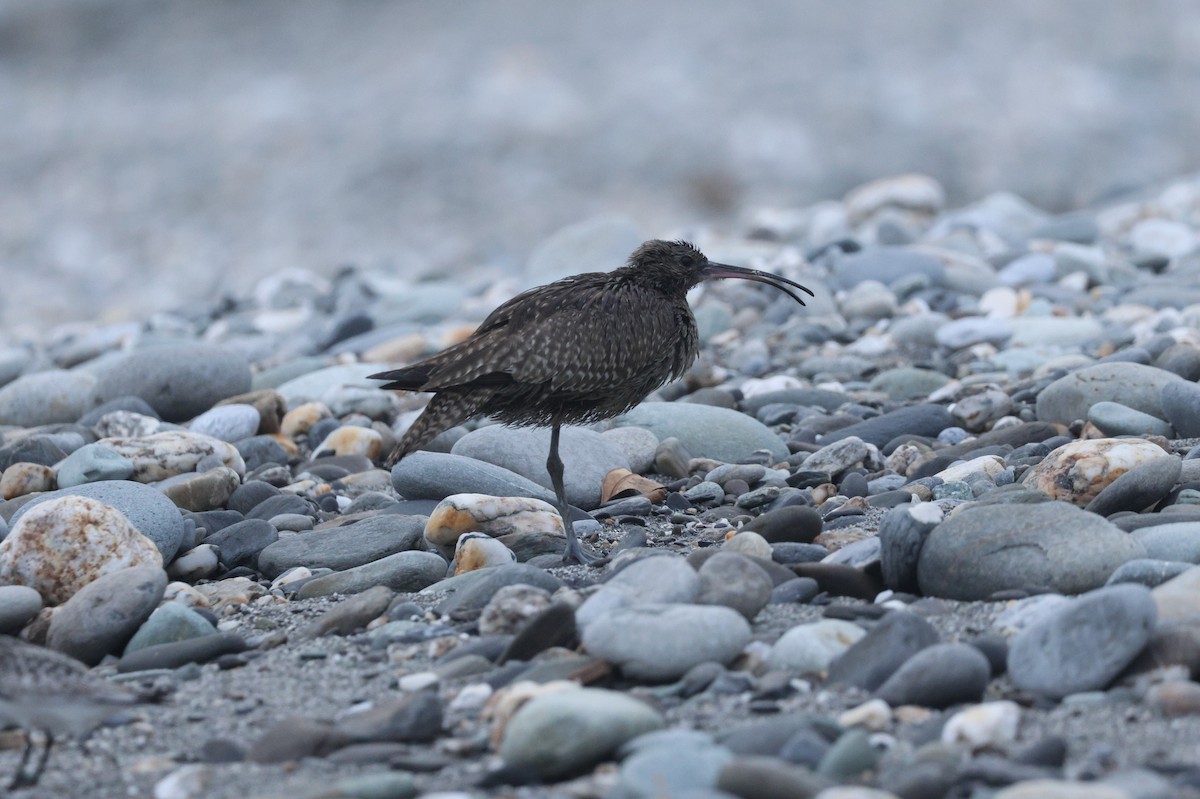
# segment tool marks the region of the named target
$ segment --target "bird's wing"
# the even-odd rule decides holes
[[[664,375],[677,371],[677,352],[670,342],[675,340],[679,326],[692,320],[680,318],[681,310],[660,298],[630,286],[612,285],[604,273],[576,276],[519,294],[493,311],[470,338],[414,365],[372,376],[393,381],[383,387],[427,391],[467,388],[499,387],[517,382],[585,393],[650,373]]]
[[[598,390],[633,379],[644,380],[646,373],[667,375],[672,368],[675,349],[672,345],[679,320],[678,310],[662,299],[631,287],[603,284],[603,288],[587,284],[553,284],[554,290],[537,293],[496,320],[497,324],[464,344],[465,353],[456,366],[448,358],[446,367],[435,375],[437,381],[470,379],[478,386],[482,380],[496,386],[505,381],[584,393]]]

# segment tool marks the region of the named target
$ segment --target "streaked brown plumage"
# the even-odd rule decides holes
[[[526,291],[493,310],[471,337],[417,364],[371,376],[388,382],[383,388],[437,393],[388,458],[388,466],[423,446],[442,431],[482,414],[514,426],[551,426],[548,467],[568,536],[566,558],[587,561],[571,529],[557,449],[560,427],[565,424],[586,424],[617,415],[631,408],[668,380],[681,377],[697,357],[699,348],[697,326],[685,296],[688,290],[707,278],[737,277],[774,285],[803,305],[803,300],[788,285],[812,294],[807,288],[777,275],[709,262],[701,252],[689,243],[653,240],[640,245],[626,265],[611,272],[581,274]]]
[[[44,770],[55,739],[62,736],[72,736],[82,741],[104,722],[122,709],[139,701],[139,696],[128,688],[109,681],[90,672],[85,665],[64,654],[8,636],[0,636],[0,723],[11,723],[25,730],[26,744],[16,771],[9,785],[9,790],[35,785]],[[46,736],[42,751],[31,775],[25,772],[35,745],[31,734],[39,730]]]

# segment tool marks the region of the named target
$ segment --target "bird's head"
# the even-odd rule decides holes
[[[690,243],[683,241],[650,240],[644,243],[630,256],[627,268],[638,282],[669,294],[684,294],[691,288],[705,280],[721,278],[740,278],[768,284],[780,289],[804,306],[804,300],[788,287],[793,287],[813,296],[813,292],[800,284],[772,273],[711,262],[703,253]]]

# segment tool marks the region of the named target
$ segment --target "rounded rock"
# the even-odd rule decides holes
[[[63,488],[35,498],[19,509],[9,522],[14,525],[26,514],[43,503],[68,496],[86,497],[114,507],[143,535],[154,543],[161,553],[163,562],[167,563],[173,558],[183,541],[188,528],[174,503],[154,487],[123,480],[93,482],[68,488]]]
[[[988,659],[975,647],[960,643],[936,644],[918,652],[886,680],[874,694],[892,706],[913,705],[941,709],[965,702],[977,702],[982,699],[991,675]]]
[[[732,608],[740,613],[748,620],[752,621],[770,600],[773,584],[766,572],[753,561],[744,555],[728,551],[720,551],[705,561],[698,571],[700,582],[700,590],[695,602],[702,605],[720,605]],[[767,549],[769,559],[769,546],[764,543]]]
[[[771,668],[797,673],[812,672],[824,672],[832,662],[867,633],[863,628],[850,622],[836,619],[825,619],[814,623],[798,625],[785,632],[775,643],[766,659],[767,665]]]
[[[498,752],[508,767],[530,772],[545,780],[555,780],[585,771],[609,756],[624,743],[637,736],[664,727],[664,720],[659,713],[647,705],[620,692],[594,688],[583,688],[538,696],[526,703],[508,722]]]
[[[653,681],[666,681],[679,678],[695,665],[709,661],[728,664],[750,639],[750,627],[742,615],[725,606],[667,605],[643,605],[615,609],[593,621],[583,629],[583,642],[588,652],[619,666],[627,678]]]
[[[929,534],[918,557],[917,578],[922,594],[953,599],[982,600],[997,592],[1011,590],[1053,590],[1065,593],[1078,593],[1102,586],[1117,567],[1129,560],[1145,557],[1145,549],[1136,540],[1104,519],[1059,501],[1029,505],[982,505],[964,509],[935,527]]]
[[[529,479],[547,489],[553,489],[545,467],[549,446],[550,432],[539,428],[517,428],[500,425],[490,425],[468,433],[454,444],[451,453],[499,466]],[[564,487],[569,504],[589,510],[599,507],[601,500],[601,487],[607,474],[614,469],[630,469],[629,461],[621,449],[600,434],[587,428],[566,426],[561,430],[559,452],[563,465]]]
[[[1160,447],[1146,440],[1105,438],[1073,441],[1052,451],[1027,473],[1022,482],[1024,486],[1039,490],[1054,499],[1059,499],[1081,506],[1086,506],[1106,487],[1128,471],[1149,461],[1164,457],[1167,453]]]
[[[119,510],[96,500],[77,496],[64,496],[40,503],[24,512],[0,546],[0,582],[27,586],[34,589],[51,605],[65,602],[90,583],[107,574],[132,567],[143,566],[162,570],[162,556],[153,542],[137,530]]]
[[[26,428],[55,423],[74,422],[95,404],[96,378],[89,373],[77,371],[52,370],[25,375],[18,378],[0,388],[0,425],[12,425]]]
[[[1161,393],[1165,384],[1184,381],[1177,375],[1154,367],[1128,362],[1110,362],[1097,364],[1080,369],[1057,380],[1041,391],[1037,399],[1036,410],[1037,420],[1067,424],[1087,418],[1089,408],[1097,402],[1107,400],[1121,403],[1131,408],[1159,418],[1165,417],[1161,402]]]
[[[1056,699],[1078,692],[1103,689],[1137,656],[1153,634],[1157,616],[1155,601],[1149,589],[1139,585],[1121,584],[1092,591],[1048,613],[1015,636],[1010,647],[1007,662],[1009,676],[1017,687]]]
[[[204,344],[165,345],[131,351],[99,372],[94,398],[99,402],[131,394],[142,398],[166,421],[183,422],[207,410],[226,397],[247,392],[251,386],[251,374],[249,364],[242,356],[227,348]]]
[[[190,431],[231,443],[256,435],[262,420],[259,410],[249,404],[223,404],[206,411],[193,419],[188,426]]]
[[[160,601],[167,585],[167,578],[161,567],[147,565],[109,571],[82,588],[54,611],[47,633],[46,645],[93,666],[108,654],[117,654]]]

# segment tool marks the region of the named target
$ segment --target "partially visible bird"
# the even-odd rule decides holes
[[[687,291],[706,279],[741,278],[773,285],[804,306],[804,301],[789,286],[813,295],[805,286],[771,273],[710,262],[694,245],[683,241],[650,240],[637,247],[625,265],[610,272],[581,274],[523,292],[495,309],[469,338],[407,368],[373,374],[371,378],[390,381],[382,388],[436,393],[433,398],[401,439],[385,463],[389,467],[442,432],[480,414],[517,426],[549,426],[551,430],[547,467],[567,536],[564,561],[591,562],[574,533],[563,483],[563,465],[558,452],[561,425],[597,422],[627,411],[668,380],[681,377],[700,353],[697,324],[686,299]]]
[[[84,664],[64,654],[8,636],[0,636],[0,723],[7,722],[23,729],[26,735],[26,745],[8,790],[35,785],[44,771],[53,743],[57,737],[68,736],[83,741],[98,727],[121,710],[140,701],[140,697],[132,691],[92,673]],[[27,769],[34,747],[34,731],[40,731],[45,737],[44,747],[31,774]]]

